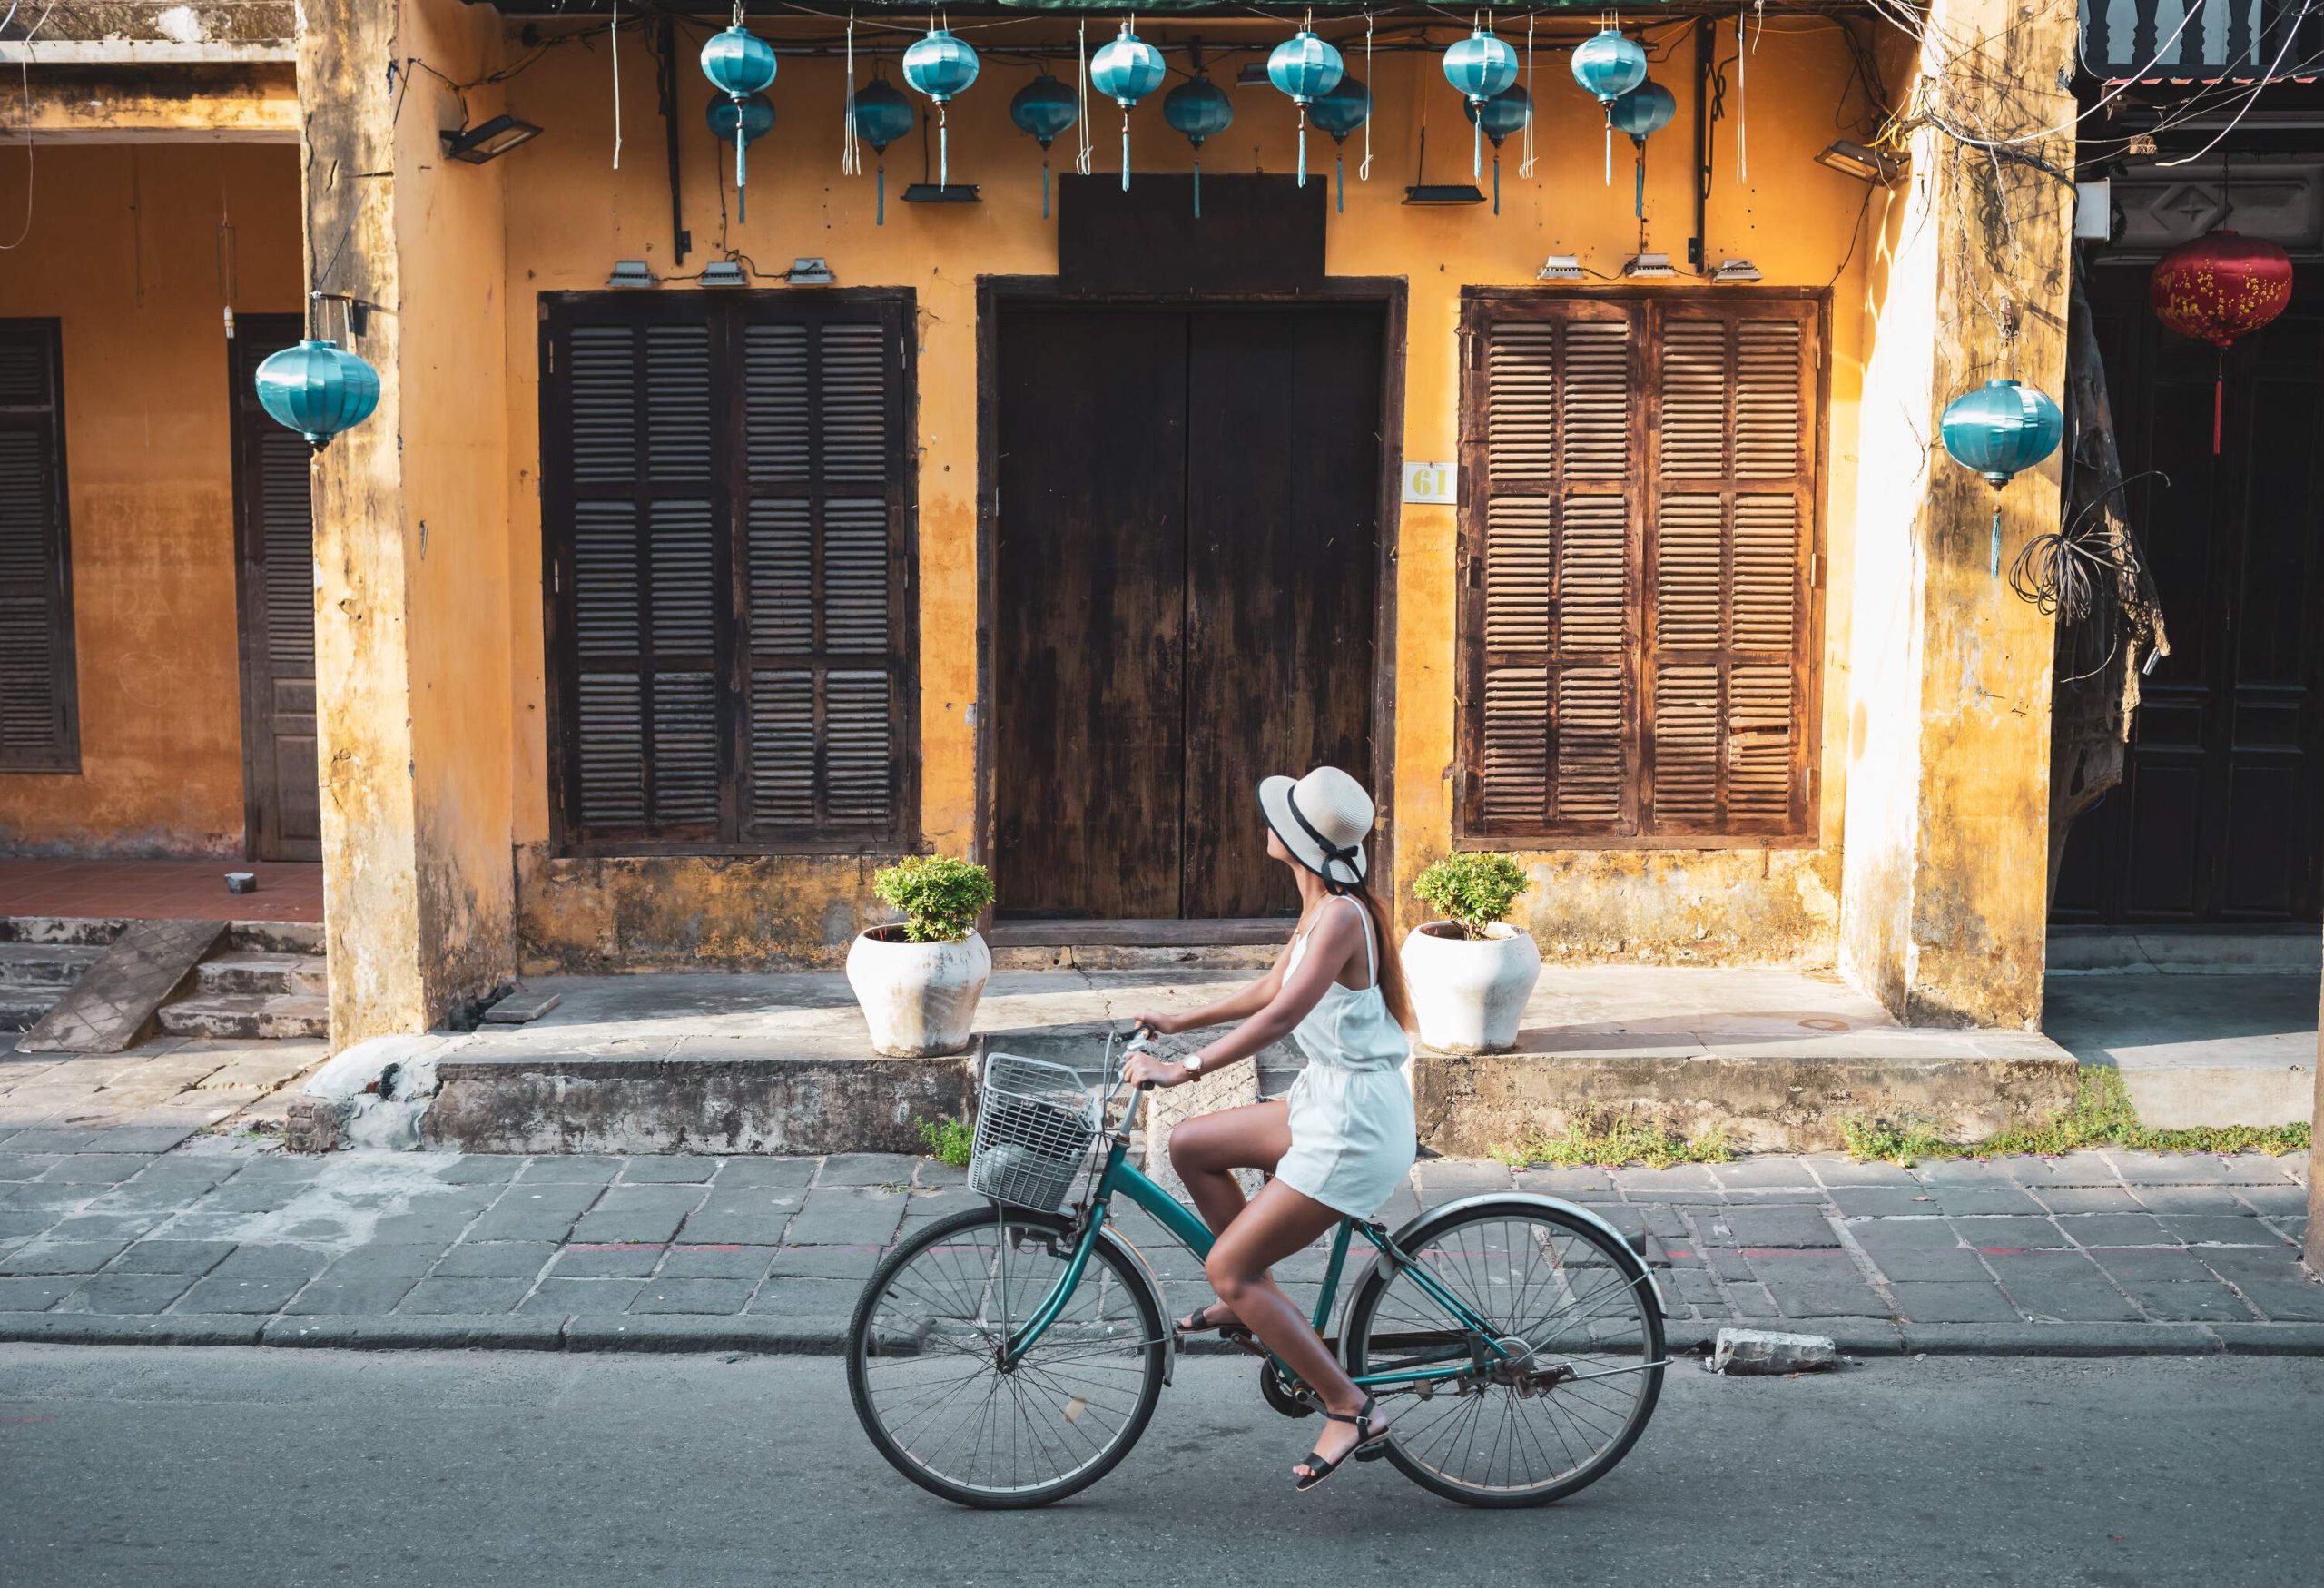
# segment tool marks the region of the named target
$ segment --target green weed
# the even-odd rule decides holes
[[[1540,1166],[1620,1168],[1635,1162],[1659,1169],[1680,1163],[1723,1163],[1734,1159],[1722,1128],[1715,1127],[1699,1138],[1690,1139],[1656,1126],[1641,1126],[1630,1120],[1589,1113],[1579,1117],[1571,1129],[1561,1134],[1538,1132],[1493,1151],[1491,1156],[1515,1168]]]
[[[2233,1153],[2254,1150],[2275,1156],[2309,1149],[2312,1129],[2305,1122],[2279,1127],[2240,1126],[2161,1129],[2142,1125],[2119,1070],[2091,1065],[2081,1070],[2075,1100],[2066,1110],[2043,1124],[2009,1129],[1978,1141],[1952,1143],[1924,1124],[1859,1118],[1844,1122],[1844,1136],[1847,1155],[1862,1160],[1885,1160],[1906,1166],[1922,1159],[2030,1155],[2051,1157],[2098,1146],[2154,1151]]]
[[[973,1149],[973,1128],[964,1121],[951,1119],[921,1121],[917,1129],[931,1155],[950,1166],[963,1169],[970,1163]]]

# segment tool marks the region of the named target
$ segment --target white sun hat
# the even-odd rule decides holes
[[[1344,885],[1363,881],[1367,873],[1363,843],[1374,825],[1375,806],[1363,787],[1352,775],[1334,766],[1318,766],[1296,781],[1279,775],[1264,778],[1257,792],[1266,822],[1298,863],[1333,884]]]

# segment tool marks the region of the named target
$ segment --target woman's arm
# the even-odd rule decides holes
[[[1174,1034],[1243,1020],[1263,1010],[1277,995],[1282,984],[1285,962],[1290,952],[1287,943],[1265,974],[1220,1001],[1187,1013],[1175,1014],[1147,1012],[1135,1016],[1137,1022],[1163,1034]]]
[[[1352,955],[1364,952],[1364,924],[1350,911],[1332,910],[1309,931],[1309,946],[1297,967],[1285,977],[1280,962],[1265,981],[1278,984],[1275,995],[1235,1029],[1206,1045],[1198,1055],[1202,1070],[1207,1072],[1251,1056],[1289,1035],[1348,966]],[[1142,1052],[1134,1056],[1124,1076],[1134,1082],[1150,1081],[1167,1087],[1183,1083],[1192,1073],[1181,1064]],[[1239,1002],[1262,981],[1218,1007]]]

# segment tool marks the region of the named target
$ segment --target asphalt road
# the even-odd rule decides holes
[[[2090,1584],[2099,1588],[2316,1582],[2324,1537],[2324,1361],[2280,1359],[1886,1360],[1824,1378],[1729,1381],[1674,1368],[1656,1423],[1621,1469],[1564,1505],[1521,1513],[1477,1513],[1428,1496],[1384,1465],[1352,1468],[1312,1496],[1294,1496],[1285,1472],[1315,1425],[1288,1423],[1257,1404],[1249,1369],[1224,1359],[1187,1361],[1138,1451],[1094,1491],[1047,1512],[991,1514],[955,1510],[896,1478],[860,1436],[832,1359],[0,1346],[0,1583],[39,1584],[687,1584],[878,1585],[1366,1583]]]

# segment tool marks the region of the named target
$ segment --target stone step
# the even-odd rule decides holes
[[[122,919],[19,915],[0,917],[0,942],[90,946],[99,948],[107,947],[120,936],[127,922]]]
[[[0,985],[0,1032],[23,1032],[30,1030],[62,994],[65,989]]]
[[[256,951],[231,951],[212,956],[196,968],[196,995],[325,996],[328,991],[326,961],[320,955]]]
[[[1110,971],[1263,971],[1273,962],[1283,943],[1279,941],[1270,944],[1156,945],[1103,944],[990,944],[995,971],[1030,972],[1060,970]],[[1287,925],[1280,936],[1288,937]]]
[[[0,942],[0,989],[67,989],[102,955],[103,951],[95,946]]]
[[[328,1001],[320,996],[303,994],[221,994],[190,996],[162,1006],[156,1016],[161,1031],[170,1035],[230,1039],[325,1037],[329,1036]]]
[[[326,952],[324,926],[320,922],[242,921],[231,923],[226,944],[231,950],[320,956]]]

